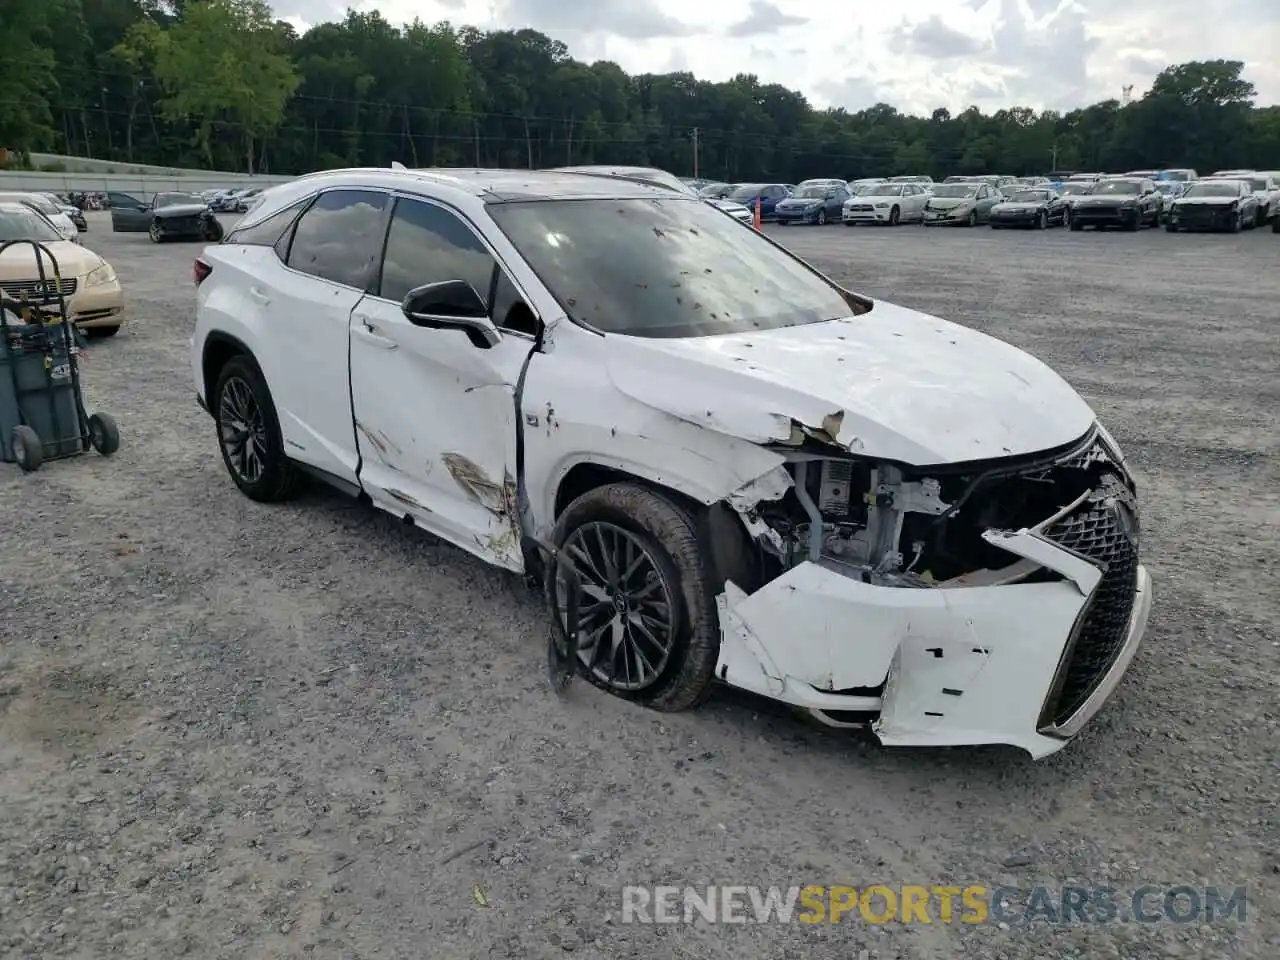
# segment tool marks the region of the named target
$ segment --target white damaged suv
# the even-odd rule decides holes
[[[1044,364],[1010,345],[957,325],[845,290],[779,245],[694,198],[630,180],[554,171],[351,169],[318,173],[268,190],[260,204],[194,264],[199,313],[190,352],[197,394],[214,419],[224,465],[244,494],[264,502],[288,497],[303,473],[319,477],[506,570],[545,575],[552,615],[572,624],[579,672],[610,692],[664,710],[693,707],[718,681],[799,707],[831,725],[869,725],[885,745],[1011,744],[1039,757],[1056,751],[1092,717],[1120,680],[1146,629],[1152,586],[1140,559],[1135,485],[1115,443],[1077,393]]]

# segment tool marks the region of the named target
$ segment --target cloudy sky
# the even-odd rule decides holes
[[[1120,95],[1127,84],[1140,96],[1163,65],[1194,59],[1237,59],[1246,62],[1246,77],[1258,87],[1260,104],[1280,103],[1280,0],[915,0],[902,4],[838,4],[821,0],[435,0],[351,0],[356,9],[378,9],[394,23],[418,17],[489,28],[532,27],[562,41],[578,60],[614,60],[630,73],[690,70],[701,79],[724,80],[744,71],[801,90],[817,105],[860,109],[882,100],[908,112],[927,113],[942,105],[956,111],[974,103],[987,110],[1014,105],[1069,108]],[[346,4],[338,0],[273,0],[277,13],[300,26],[340,17]]]

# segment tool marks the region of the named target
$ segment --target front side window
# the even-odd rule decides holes
[[[365,288],[382,246],[383,212],[388,195],[374,191],[335,190],[321,194],[298,220],[289,249],[287,263],[293,270],[360,289]]]
[[[413,289],[430,283],[465,279],[487,303],[496,261],[471,229],[455,214],[435,204],[402,199],[396,203],[388,233],[378,296],[399,302]]]
[[[690,337],[749,332],[825,321],[851,315],[851,307],[837,288],[773,244],[704,203],[676,198],[496,202],[488,207],[492,217],[572,320],[604,332],[655,338]]]

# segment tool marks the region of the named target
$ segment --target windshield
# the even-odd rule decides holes
[[[745,185],[741,185],[732,191],[729,195],[728,199],[741,200],[753,199],[762,192],[763,187],[757,184],[749,184]]]
[[[1091,188],[1091,184],[1077,181],[1064,184],[1061,192],[1068,195],[1078,195],[1087,194]]]
[[[1016,190],[1007,197],[1008,202],[1027,203],[1036,203],[1048,201],[1049,197],[1048,192],[1043,190]]]
[[[32,240],[44,243],[57,242],[63,239],[50,224],[35,212],[28,209],[19,208],[17,209],[0,209],[0,243],[18,240]]]
[[[1211,182],[1202,182],[1191,184],[1183,195],[1188,198],[1203,197],[1234,197],[1239,195],[1239,188],[1234,180],[1215,183]]]
[[[491,204],[488,208],[493,219],[572,318],[604,332],[654,338],[710,336],[800,325],[849,316],[851,308],[838,290],[778,247],[706,204],[675,198],[649,199],[541,201]]]
[[[1266,179],[1251,179],[1249,182],[1253,190],[1258,191],[1264,191],[1268,189],[1268,185]]]
[[[862,195],[873,196],[898,196],[902,195],[902,184],[887,183],[869,186]]]
[[[61,208],[46,197],[39,194],[23,194],[20,201],[28,205],[36,208],[47,215],[56,215],[61,213]]]
[[[1097,194],[1122,195],[1137,195],[1139,191],[1139,184],[1133,181],[1113,180],[1106,180],[1097,184],[1093,192]]]
[[[204,204],[203,198],[193,194],[175,193],[162,193],[156,195],[154,202],[154,207],[159,208],[182,204]]]
[[[722,198],[734,190],[732,186],[724,183],[711,183],[703,186],[699,191],[700,196],[706,198],[717,199]]]
[[[977,188],[971,184],[943,184],[934,186],[932,193],[935,198],[963,198],[975,196]]]
[[[802,185],[794,192],[793,197],[799,199],[822,199],[826,197],[828,192],[834,188],[830,185],[824,184],[813,184],[806,186]]]
[[[1182,185],[1175,181],[1160,181],[1155,184],[1157,190],[1164,194],[1169,194],[1177,192]]]

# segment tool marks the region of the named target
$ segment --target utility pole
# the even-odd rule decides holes
[[[693,163],[693,176],[696,180],[699,175],[699,128],[695,127],[692,131]]]
[[[1057,157],[1058,153],[1058,148],[1055,141],[1055,143],[1052,148],[1052,155],[1051,170],[1057,171],[1058,167]]]

